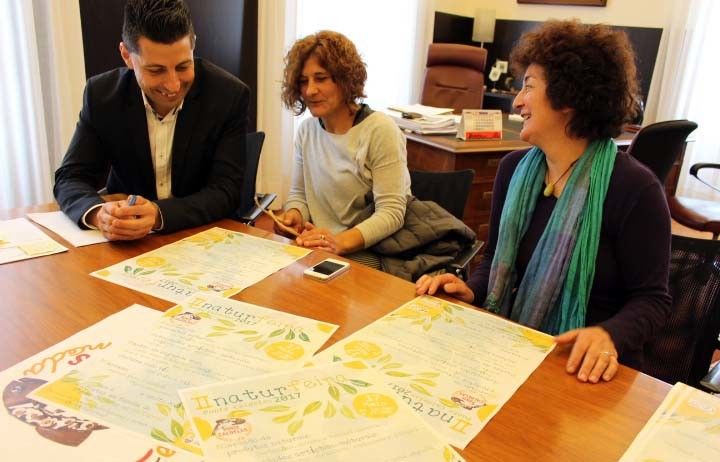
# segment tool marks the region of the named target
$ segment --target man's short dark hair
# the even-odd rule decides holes
[[[154,42],[166,44],[171,44],[189,35],[192,47],[194,48],[195,36],[189,10],[183,0],[128,0],[125,6],[122,39],[126,47],[133,53],[139,53],[138,42],[141,35]]]

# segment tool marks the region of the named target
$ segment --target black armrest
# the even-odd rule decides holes
[[[709,183],[698,176],[699,170],[707,168],[710,169],[720,169],[720,164],[710,163],[696,163],[690,167],[689,173],[699,181],[714,190],[720,192],[720,188]]]
[[[254,205],[247,210],[242,212],[243,213],[236,218],[239,221],[249,225],[253,225],[255,221],[262,212],[263,209],[267,209],[277,196],[275,193],[260,193],[256,195],[258,202],[261,206]]]
[[[446,266],[446,272],[453,274],[466,281],[469,276],[469,265],[480,250],[481,250],[485,242],[476,239],[471,246],[469,246],[461,252],[453,262]]]
[[[690,167],[689,173],[693,176],[697,178],[698,176],[698,171],[701,169],[707,168],[716,169],[720,169],[720,164],[708,163],[696,163]]]

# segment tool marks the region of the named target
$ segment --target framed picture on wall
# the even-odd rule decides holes
[[[522,4],[537,4],[560,5],[590,6],[606,6],[607,0],[517,0],[517,3]]]

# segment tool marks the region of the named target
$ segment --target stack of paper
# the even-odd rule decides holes
[[[658,460],[667,461],[684,461],[715,462],[720,460],[720,398],[701,391],[681,383],[677,383],[635,439],[622,458],[621,462]]]
[[[34,226],[24,218],[18,218],[9,220],[0,221],[0,264],[38,257],[66,251],[67,249],[52,239]]]
[[[390,106],[386,112],[398,125],[402,129],[422,134],[452,134],[456,133],[459,116],[453,115],[451,108],[437,108],[415,104],[416,105],[398,106]]]

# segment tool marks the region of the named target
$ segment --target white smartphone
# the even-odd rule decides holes
[[[350,268],[350,263],[329,258],[318,263],[311,267],[307,268],[304,272],[306,276],[323,281],[326,281],[332,279],[346,271]]]

